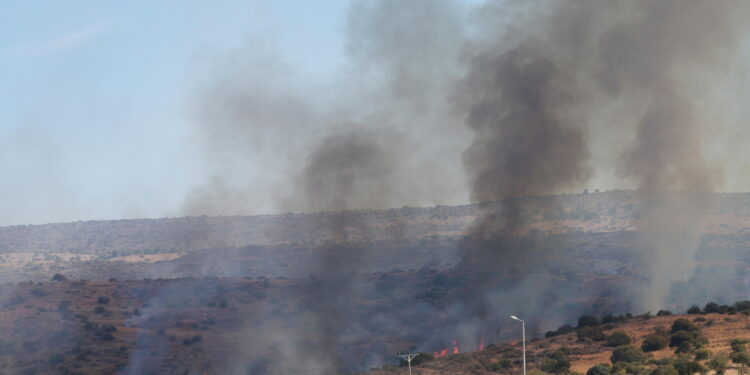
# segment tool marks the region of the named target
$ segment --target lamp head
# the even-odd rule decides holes
[[[516,315],[511,315],[510,318],[518,321],[522,321],[522,320],[515,316]]]

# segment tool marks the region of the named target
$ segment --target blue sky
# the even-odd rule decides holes
[[[201,95],[213,95],[210,77],[232,81],[260,83],[258,87],[234,89],[237,96],[270,90],[270,112],[303,95],[310,106],[337,103],[323,115],[307,108],[288,114],[291,121],[306,123],[293,131],[271,129],[268,134],[251,129],[237,135],[263,140],[265,135],[282,144],[293,138],[313,138],[322,132],[312,124],[329,114],[348,113],[347,101],[370,106],[370,101],[398,106],[397,99],[378,97],[388,90],[370,90],[368,77],[352,83],[345,46],[350,0],[303,1],[299,0],[146,1],[0,0],[0,204],[0,226],[83,220],[176,216],[196,213],[185,209],[192,193],[212,184],[241,199],[251,198],[259,204],[245,212],[229,205],[228,214],[274,212],[275,188],[289,182],[283,162],[301,164],[302,157],[295,151],[278,154],[266,144],[266,155],[254,149],[229,161],[223,173],[231,178],[215,181],[200,138],[210,137],[213,123],[197,125]],[[746,125],[750,48],[747,42],[728,82],[719,82],[714,99],[702,101],[717,128],[704,144],[709,160],[726,168],[724,191],[748,191],[750,168],[738,155],[745,151],[750,129]],[[445,122],[424,150],[423,158],[439,167],[432,171],[446,188],[428,202],[403,201],[403,205],[454,204],[469,201],[460,158],[469,140],[463,125],[434,111],[416,118],[401,118],[407,128],[412,120]],[[591,146],[596,171],[589,188],[627,188],[613,167],[622,153],[612,152],[610,138],[623,138],[623,134],[591,127],[592,138],[603,140]],[[253,71],[254,59],[269,57],[272,64],[284,62],[280,76],[264,80],[263,71]],[[384,43],[403,44],[396,51],[418,60],[421,50],[413,51],[411,40],[398,35]],[[390,60],[375,58],[373,65],[389,66]],[[416,163],[404,169],[431,170]],[[458,3],[476,5],[484,0],[463,0]],[[415,194],[430,199],[429,194],[413,187]],[[445,46],[442,39],[430,44],[442,50]],[[241,72],[210,72],[228,67]],[[291,67],[289,76],[283,76],[286,66]],[[209,189],[208,195],[223,193]],[[224,106],[220,98],[213,105]]]
[[[198,1],[5,1],[0,3],[0,171],[5,176],[0,192],[0,225],[87,219],[174,215],[193,176],[193,165],[199,161],[191,159],[188,111],[190,88],[203,57],[234,48],[255,38],[267,41],[298,69],[310,76],[323,79],[337,69],[342,59],[342,29],[345,25],[349,2],[341,0],[318,2],[296,1]]]

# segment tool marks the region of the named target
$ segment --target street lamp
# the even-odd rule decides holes
[[[523,356],[523,375],[526,375],[526,360],[525,339],[525,322],[514,315],[511,315],[510,318],[513,319],[522,323],[522,336]]]

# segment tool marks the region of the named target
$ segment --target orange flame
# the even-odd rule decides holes
[[[452,340],[453,345],[452,350],[453,348],[453,354],[458,354],[460,352],[459,348],[455,339]]]
[[[485,346],[484,339],[482,338],[478,347],[479,352],[480,351],[484,350]]]

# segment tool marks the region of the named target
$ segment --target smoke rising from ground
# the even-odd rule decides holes
[[[711,77],[720,76],[738,56],[742,26],[740,14],[748,14],[742,2],[660,1],[601,2],[583,1],[561,3],[540,1],[532,2],[496,2],[486,5],[480,17],[501,19],[511,3],[517,6],[520,22],[509,27],[509,32],[494,39],[493,29],[485,31],[469,60],[469,72],[455,94],[466,113],[466,124],[472,131],[475,139],[462,155],[475,202],[539,194],[548,194],[583,187],[592,176],[590,145],[601,141],[587,137],[590,129],[603,128],[618,132],[624,127],[633,128],[634,138],[621,156],[617,169],[622,177],[633,182],[648,196],[655,191],[712,191],[721,185],[722,170],[702,156],[702,137],[712,124],[697,111],[706,91],[713,88]],[[672,283],[686,280],[692,273],[692,259],[698,247],[697,220],[710,204],[696,196],[689,207],[643,207],[641,253],[649,284],[642,292],[641,307],[654,309],[665,304]],[[463,263],[504,268],[530,262],[528,253],[513,251],[511,245],[480,246],[480,250],[466,251]],[[521,212],[526,210],[513,199],[505,199],[502,215],[490,214],[476,228],[480,238],[489,238],[488,233],[511,235],[519,231]],[[633,108],[629,114],[612,118],[602,117],[599,107]],[[481,23],[497,27],[494,22]],[[686,262],[673,262],[678,257]]]
[[[322,212],[323,239],[292,244],[309,252],[304,261],[276,267],[302,278],[292,305],[268,312],[269,318],[284,314],[296,324],[237,333],[251,359],[259,348],[271,347],[279,353],[274,362],[238,363],[236,373],[332,373],[358,370],[363,365],[341,359],[342,346],[378,335],[418,344],[416,350],[433,350],[455,339],[472,350],[483,339],[496,342],[517,331],[516,323],[503,318],[513,313],[527,319],[533,334],[566,322],[594,307],[569,301],[595,301],[599,310],[632,308],[633,313],[664,308],[681,292],[680,303],[698,303],[691,296],[745,296],[749,285],[726,287],[744,273],[711,277],[712,270],[696,271],[694,258],[698,253],[704,216],[713,206],[706,194],[723,188],[731,154],[709,155],[714,134],[727,129],[715,106],[745,49],[749,3],[739,0],[570,0],[496,0],[472,8],[455,0],[369,0],[353,2],[346,24],[345,61],[330,81],[316,83],[261,39],[250,39],[236,50],[209,58],[208,69],[196,85],[192,119],[201,180],[186,196],[181,215],[225,215],[289,211]],[[571,269],[581,270],[582,259],[565,260],[565,251],[581,243],[557,234],[562,203],[556,194],[584,189],[594,180],[638,189],[637,238],[631,252],[638,254],[636,272],[644,281],[628,290],[602,290],[595,280],[579,281]],[[350,234],[368,235],[368,222],[351,211],[372,208],[460,203],[479,202],[477,223],[458,241],[458,256],[452,269],[365,275],[373,246]],[[15,134],[5,145],[3,168],[46,171],[29,174],[38,185],[59,185],[65,175],[54,163],[61,154],[55,144],[32,132]],[[208,300],[225,292],[199,279],[163,288],[150,299],[153,311],[128,320],[134,327],[152,318],[167,320],[170,303],[191,304],[198,293]],[[142,373],[148,367],[160,365],[167,354],[164,337],[141,335],[124,373]],[[180,233],[179,251],[223,246],[225,237],[207,221],[188,234]],[[196,266],[202,274],[240,276],[249,270],[226,259],[211,259]],[[409,239],[428,247],[440,242],[406,236],[406,225],[393,221],[386,240]],[[61,187],[49,195],[40,189],[41,205],[59,206],[69,192]],[[382,365],[382,355],[389,349],[380,341],[369,347],[368,367]],[[371,314],[358,314],[380,300],[404,302],[404,315],[392,313],[403,306],[381,306]],[[549,227],[530,229],[529,220],[547,215]],[[400,289],[404,274],[418,275],[410,290]],[[412,326],[438,328],[442,331],[402,331]],[[701,290],[684,292],[689,282],[703,284]],[[302,229],[289,224],[272,235]],[[249,248],[230,248],[228,258]],[[259,317],[240,317],[250,327]],[[15,195],[17,188],[5,187],[6,195]],[[431,259],[418,264],[445,264]],[[559,264],[578,261],[578,268]]]
[[[524,227],[524,217],[533,209],[517,198],[580,190],[602,173],[642,191],[648,206],[641,207],[639,252],[648,284],[636,293],[639,307],[657,309],[667,303],[672,285],[692,276],[699,217],[711,205],[698,194],[688,207],[652,203],[660,191],[710,192],[722,187],[722,168],[703,154],[708,131],[717,127],[702,111],[742,49],[743,16],[749,15],[745,2],[684,0],[608,2],[596,1],[488,1],[469,16],[456,1],[379,1],[355,2],[348,19],[347,66],[327,91],[301,86],[273,71],[280,63],[254,64],[250,70],[231,61],[220,70],[218,83],[198,104],[206,110],[198,125],[207,135],[209,182],[187,201],[186,213],[223,212],[228,206],[244,212],[259,202],[273,201],[277,210],[325,211],[391,207],[404,202],[433,205],[453,201],[466,185],[472,202],[503,201],[501,210],[485,212],[462,244],[458,272],[480,272],[512,277],[515,281],[497,291],[467,296],[458,310],[471,321],[461,325],[463,332],[477,332],[481,326],[496,326],[499,307],[523,300],[520,311],[537,311],[544,301],[514,289],[513,285],[532,285],[535,290],[551,290],[557,279],[543,276],[552,266],[544,261],[557,250],[553,244],[541,242]],[[330,237],[340,242],[321,248],[318,260],[308,271],[331,278],[319,281],[309,316],[326,342],[337,342],[339,331],[326,316],[346,310],[341,303],[349,293],[361,293],[352,274],[361,267],[357,260],[364,249],[343,237],[346,214],[331,217]],[[256,194],[250,186],[270,171],[284,171],[285,178],[269,181],[276,188],[272,195]],[[244,171],[250,160],[261,160],[268,170]],[[533,263],[538,275],[527,282],[524,276]],[[543,209],[554,212],[558,207],[553,197]]]

